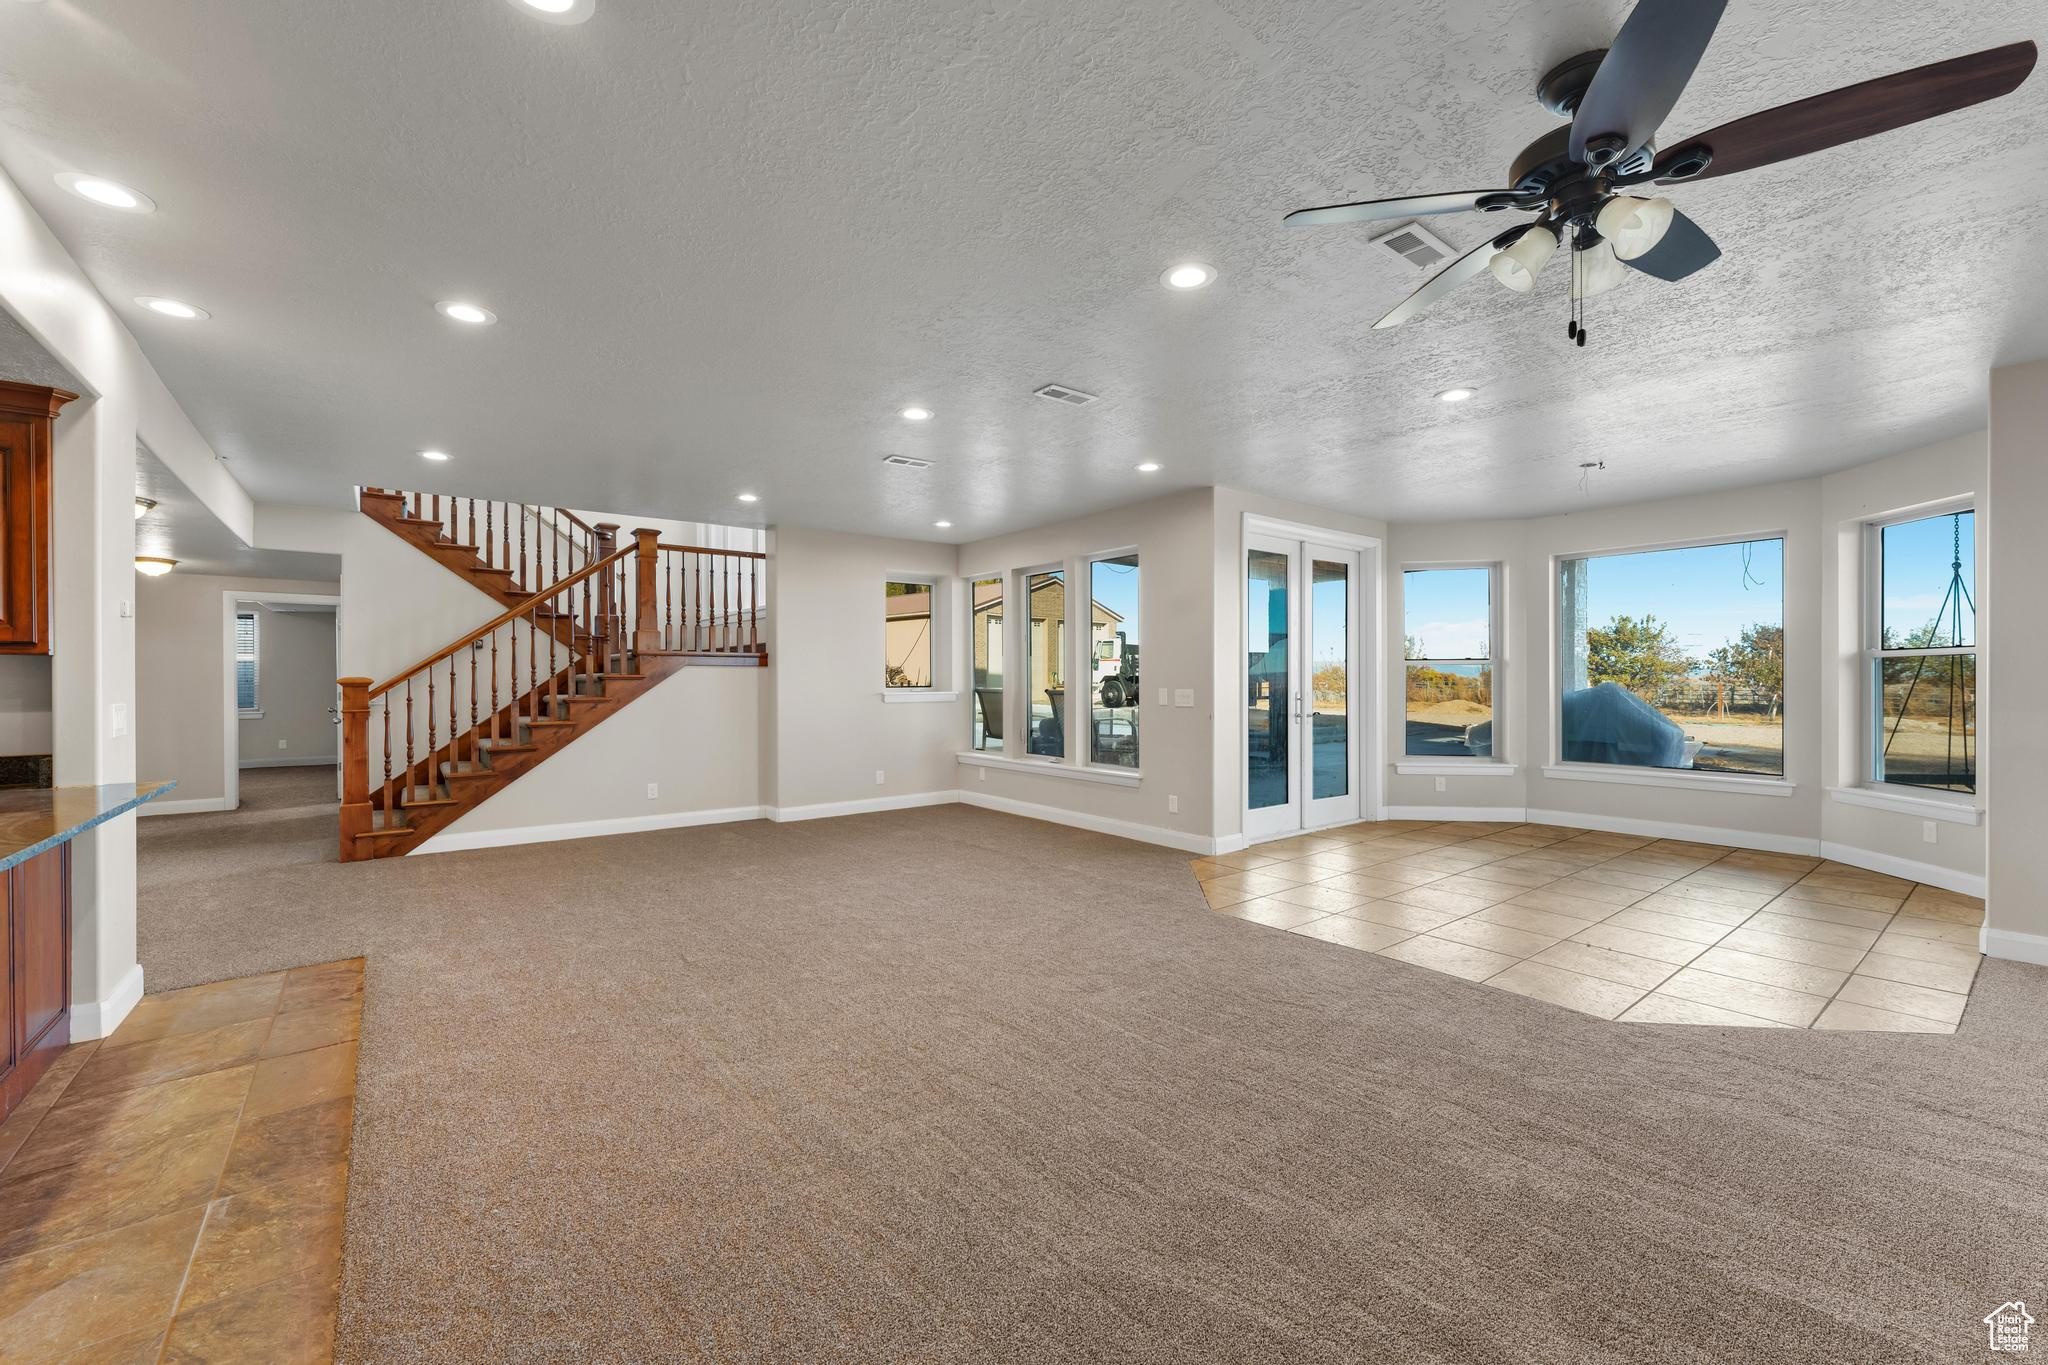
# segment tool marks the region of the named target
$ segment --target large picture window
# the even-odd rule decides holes
[[[886,639],[885,686],[890,689],[928,689],[932,687],[934,654],[932,625],[933,585],[927,582],[889,581],[886,585]]]
[[[1933,791],[1974,794],[1977,745],[1974,510],[1966,509],[1876,526],[1876,600],[1870,613],[1875,629],[1871,660],[1871,778],[1875,783]]]
[[[1563,761],[1776,776],[1784,773],[1784,541],[1775,538],[1649,551],[1586,556],[1559,560],[1560,756]]]
[[[1135,769],[1139,766],[1139,726],[1141,628],[1139,558],[1135,553],[1094,560],[1089,563],[1090,578],[1093,680],[1089,695],[1091,763]]]
[[[1495,575],[1490,566],[1410,570],[1403,573],[1405,688],[1405,755],[1426,758],[1492,757],[1494,750],[1494,663],[1493,654]]]
[[[986,751],[1000,751],[1004,746],[1004,580],[998,577],[971,580],[969,598],[973,696],[972,717],[974,748]]]

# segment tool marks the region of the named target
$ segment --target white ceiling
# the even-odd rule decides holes
[[[1583,505],[1577,462],[1607,460],[1591,498],[1603,502],[1815,473],[1980,427],[1988,367],[2048,353],[2048,75],[1995,104],[1800,162],[1682,188],[1675,197],[1726,249],[1724,261],[1678,286],[1639,277],[1591,305],[1592,347],[1566,345],[1562,271],[1525,299],[1482,279],[1423,321],[1375,335],[1369,324],[1423,278],[1354,228],[1282,229],[1284,211],[1331,200],[1494,185],[1521,146],[1554,125],[1529,93],[1548,64],[1607,40],[1625,12],[1621,0],[1149,0],[901,0],[897,3],[600,0],[588,24],[539,23],[504,0],[54,0],[0,4],[0,160],[123,314],[202,431],[258,499],[344,505],[351,482],[426,483],[416,449],[455,451],[430,481],[465,492],[741,523],[767,521],[964,540],[1211,481],[1394,519],[1537,513]],[[1736,1],[1664,140],[1851,81],[2048,32],[2038,0],[1933,6],[1913,0]],[[156,198],[154,216],[112,214],[55,187],[65,169],[112,175]],[[450,296],[481,300],[504,320],[481,333],[443,321],[431,305]],[[181,326],[132,307],[137,293],[186,297],[214,318]],[[1169,294],[1159,272],[1192,257],[1223,272],[1205,292]],[[1474,215],[1430,224],[1463,249],[1502,225]],[[1047,380],[1103,394],[1083,410],[1028,397]],[[929,473],[883,470],[892,450],[933,458]],[[1430,396],[1456,384],[1482,393],[1455,409]],[[939,411],[923,428],[895,417],[911,401]]]
[[[145,448],[137,450],[136,495],[158,504],[135,521],[136,555],[176,559],[176,573],[286,580],[336,581],[342,564],[338,555],[252,549],[224,525],[161,461]]]

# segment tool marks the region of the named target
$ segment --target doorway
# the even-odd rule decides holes
[[[339,801],[339,717],[335,662],[338,650],[339,598],[331,595],[230,591],[224,593],[224,629],[226,652],[224,785],[226,809],[239,810],[246,802],[294,807],[316,801]]]
[[[1369,629],[1375,544],[1309,528],[1257,525],[1248,518],[1244,546],[1245,667],[1244,672],[1245,837],[1254,842],[1312,829],[1357,822],[1369,808],[1365,795],[1371,727],[1360,723],[1369,712],[1372,647]]]

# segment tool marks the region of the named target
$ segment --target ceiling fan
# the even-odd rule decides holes
[[[1618,285],[1631,269],[1669,282],[1683,279],[1717,260],[1721,251],[1707,234],[1663,196],[1645,197],[1627,191],[1727,175],[1817,152],[2003,96],[2020,86],[2036,64],[2035,43],[2020,42],[1874,79],[1741,118],[1660,150],[1654,139],[1706,50],[1727,0],[1639,0],[1609,49],[1575,55],[1542,77],[1536,95],[1546,109],[1571,121],[1525,147],[1508,171],[1508,188],[1421,195],[1303,209],[1287,215],[1285,222],[1302,225],[1355,223],[1470,211],[1535,213],[1535,220],[1508,228],[1452,263],[1377,322],[1375,328],[1395,327],[1418,314],[1489,269],[1507,288],[1527,293],[1561,244],[1569,243],[1572,266],[1570,340],[1584,346],[1583,301]]]

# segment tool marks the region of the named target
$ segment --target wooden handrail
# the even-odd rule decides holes
[[[763,552],[751,552],[720,548],[659,543],[657,547],[659,551],[729,556],[737,558],[766,559],[767,555]]]
[[[531,612],[541,604],[581,581],[610,567],[626,557],[637,553],[637,546],[629,544],[524,600],[413,666],[370,688],[366,698],[372,700],[457,653],[479,639]]]

